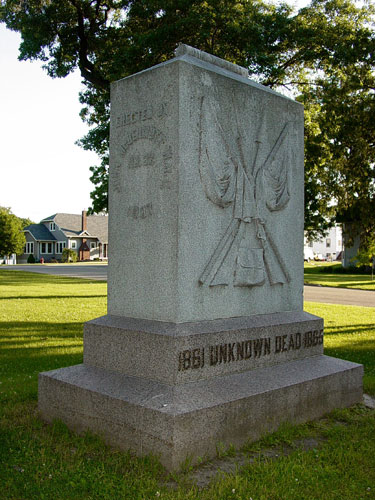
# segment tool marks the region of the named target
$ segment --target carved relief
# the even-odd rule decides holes
[[[129,204],[124,212],[126,216],[135,220],[142,220],[152,216],[158,211],[153,205],[155,187],[162,189],[170,189],[172,185],[174,167],[173,158],[173,149],[168,143],[164,133],[151,123],[126,130],[123,134],[119,146],[121,160],[119,164],[114,165],[111,170],[111,181],[114,191],[120,194],[125,193]],[[160,113],[165,113],[165,105],[162,105]],[[155,106],[154,111],[157,116],[159,107]],[[145,112],[144,116],[148,116]]]
[[[127,216],[132,218],[136,220],[139,219],[144,219],[153,215],[153,208],[152,203],[148,203],[148,204],[141,206],[133,205],[135,206],[129,206],[127,210]]]
[[[208,368],[222,364],[239,363],[245,363],[251,360],[258,360],[265,357],[274,355],[279,357],[291,352],[313,348],[323,344],[323,338],[324,334],[323,329],[298,332],[281,335],[277,335],[273,338],[269,337],[255,338],[232,342],[212,345],[206,345],[198,348],[181,351],[178,355],[178,370],[183,372],[192,369]]]
[[[130,154],[128,159],[126,163],[126,166],[130,169],[137,169],[137,168],[153,166],[155,162],[155,153],[152,151],[147,151],[142,154],[138,153],[132,154]]]
[[[201,179],[206,195],[211,202],[224,209],[232,206],[232,220],[213,253],[199,279],[199,284],[211,286],[232,284],[236,287],[247,287],[262,286],[268,278],[270,285],[283,284],[290,282],[289,274],[278,250],[267,230],[266,220],[267,214],[285,209],[289,201],[289,154],[287,146],[288,122],[281,124],[279,135],[270,148],[267,142],[267,135],[261,118],[255,134],[241,129],[237,115],[236,104],[232,106],[233,112],[232,123],[224,130],[220,118],[220,109],[215,106],[214,98],[202,97],[200,113],[200,125],[199,166]]]
[[[172,184],[172,178],[173,164],[172,160],[173,156],[172,147],[167,145],[162,152],[162,160],[163,162],[162,166],[161,189],[170,189]]]
[[[116,164],[113,168],[112,173],[112,182],[114,187],[114,191],[117,192],[121,192],[121,165]]]
[[[114,121],[116,128],[132,125],[155,118],[160,119],[168,115],[168,103],[158,103],[160,104],[150,105],[144,108],[133,111],[128,112],[124,112],[115,117]]]
[[[124,136],[121,147],[122,152],[125,153],[130,145],[137,141],[142,139],[146,139],[150,140],[154,142],[158,145],[162,145],[165,141],[165,137],[163,133],[153,125],[145,125],[135,128],[130,131],[125,133]]]

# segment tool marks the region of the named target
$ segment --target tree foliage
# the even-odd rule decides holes
[[[0,255],[4,256],[8,256],[15,253],[15,254],[19,255],[23,253],[24,246],[26,241],[24,233],[22,232],[23,226],[22,220],[13,214],[9,208],[0,207]]]
[[[306,189],[311,190],[309,211],[307,209],[306,226],[313,234],[317,219],[323,215],[327,221],[332,220],[345,223],[351,230],[345,237],[349,244],[356,236],[360,236],[361,248],[368,248],[375,236],[375,221],[373,216],[375,208],[375,129],[372,124],[375,110],[375,82],[374,65],[375,61],[374,12],[372,7],[357,8],[350,2],[338,1],[313,3],[315,15],[321,12],[321,19],[325,16],[332,32],[332,50],[328,52],[318,61],[311,65],[303,83],[303,74],[297,86],[300,91],[300,99],[305,107],[305,172]],[[320,221],[319,226],[325,225]]]
[[[357,3],[353,0],[313,0],[310,5],[296,13],[286,4],[276,5],[267,0],[67,0],[63,2],[52,0],[7,0],[2,3],[1,18],[8,27],[21,33],[20,59],[41,59],[51,77],[63,77],[78,67],[86,89],[79,95],[82,106],[81,116],[91,128],[79,143],[83,148],[95,151],[101,159],[101,164],[91,168],[93,210],[98,212],[107,208],[109,117],[109,83],[171,58],[178,43],[183,42],[249,68],[251,78],[277,89],[284,89],[298,98],[305,106],[305,226],[312,238],[323,231],[338,217],[342,220],[351,216],[359,222],[356,226],[365,245],[374,232],[374,157],[374,71],[375,52],[374,10],[371,4]]]
[[[375,267],[375,244],[374,240],[370,240],[366,246],[361,248],[356,256],[355,260],[358,267],[363,265],[364,266],[371,266],[374,271]]]

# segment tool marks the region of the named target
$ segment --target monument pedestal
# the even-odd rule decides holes
[[[303,106],[248,79],[247,70],[187,46],[180,46],[174,59],[111,84],[111,122],[110,133],[108,315],[86,323],[84,331],[84,364],[40,374],[39,410],[47,422],[57,417],[78,431],[88,429],[100,433],[109,444],[141,454],[154,453],[168,469],[175,469],[185,460],[215,456],[218,445],[240,445],[278,427],[283,422],[301,422],[316,418],[331,410],[362,401],[362,366],[323,356],[323,320],[303,312]]]
[[[214,458],[218,446],[241,446],[248,440],[255,440],[266,432],[274,431],[282,422],[299,423],[319,417],[335,408],[347,407],[362,399],[362,366],[357,364],[322,355],[323,343],[323,320],[304,312],[296,312],[193,323],[179,324],[106,316],[84,324],[84,364],[40,374],[39,407],[42,416],[48,421],[58,418],[77,431],[89,429],[101,435],[107,443],[124,450],[131,449],[140,454],[152,453],[158,456],[165,467],[170,470],[176,469],[187,457],[196,462],[198,458]]]
[[[248,440],[255,440],[265,433],[276,430],[282,422],[299,423],[315,419],[336,408],[349,407],[362,399],[362,366],[357,364],[321,355],[280,364],[175,386],[85,365],[79,365],[40,374],[39,397],[39,408],[43,418],[50,422],[54,419],[61,419],[71,428],[79,432],[89,429],[101,435],[108,444],[123,450],[133,449],[139,455],[151,453],[159,457],[163,465],[169,470],[175,470],[188,458],[195,462],[200,458],[211,458],[216,456],[218,446],[241,446]]]

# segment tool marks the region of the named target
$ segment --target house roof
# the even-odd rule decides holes
[[[72,237],[82,235],[82,216],[77,214],[58,213],[42,220],[41,222],[54,221],[65,234],[67,236]],[[92,237],[96,237],[101,243],[108,243],[108,216],[102,215],[87,215],[87,233]]]
[[[54,217],[55,218],[57,214],[54,214],[54,215],[44,218],[41,222],[54,221]]]
[[[56,239],[50,231],[42,224],[32,224],[24,228],[24,231],[28,231],[31,233],[35,240],[40,241],[55,241]]]

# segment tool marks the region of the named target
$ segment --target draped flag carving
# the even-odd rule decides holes
[[[289,153],[286,140],[290,126],[288,122],[280,126],[280,133],[270,150],[266,152],[262,140],[264,134],[262,118],[258,127],[257,133],[252,138],[239,127],[235,104],[232,106],[235,119],[234,131],[223,131],[215,104],[209,97],[201,97],[200,122],[199,167],[202,184],[209,201],[224,209],[233,206],[232,219],[200,276],[199,283],[206,286],[231,285],[238,287],[248,287],[261,286],[267,282],[272,285],[289,283],[290,278],[284,262],[267,228],[266,214],[282,210],[287,206],[290,198],[289,189]]]

